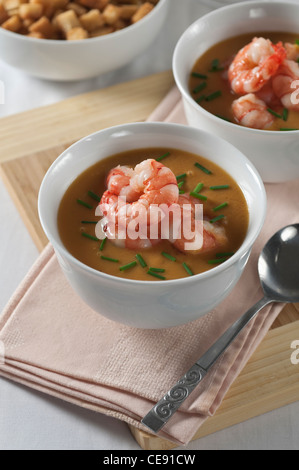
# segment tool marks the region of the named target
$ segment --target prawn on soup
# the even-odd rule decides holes
[[[177,149],[155,148],[147,148],[128,151],[103,159],[85,171],[70,185],[61,201],[58,213],[58,228],[63,243],[72,255],[88,266],[111,275],[130,279],[159,281],[182,278],[209,270],[225,261],[237,251],[246,236],[249,216],[246,200],[236,181],[220,167],[200,156]],[[162,228],[166,212],[174,207],[175,210],[168,212],[169,231]],[[185,224],[186,213],[189,217],[189,232],[181,229]],[[179,218],[180,226],[178,231],[173,230],[175,217]],[[146,216],[143,230],[139,221],[142,214]],[[192,243],[198,239],[197,230],[202,235],[201,243]],[[157,229],[152,231],[152,225],[156,224]]]
[[[299,34],[279,32],[257,32],[233,37],[215,45],[199,58],[194,65],[190,75],[189,87],[192,97],[206,110],[219,117],[238,125],[263,130],[299,130],[299,101],[296,97],[296,83],[299,90]]]

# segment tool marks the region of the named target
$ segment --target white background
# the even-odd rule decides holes
[[[4,379],[0,378],[0,449],[10,450],[21,449],[100,450],[129,449],[139,449],[126,424],[111,418],[69,404]],[[178,39],[187,26],[218,4],[233,3],[225,0],[170,0],[171,8],[168,19],[161,33],[146,53],[125,68],[98,78],[76,83],[56,83],[35,79],[7,66],[0,62],[0,79],[4,82],[6,103],[0,106],[0,117],[59,101],[65,98],[157,72],[170,69],[173,50]],[[293,404],[193,442],[188,445],[187,449],[211,450],[228,449],[299,449],[299,402]],[[0,312],[26,273],[38,256],[38,252],[33,243],[1,180],[0,181]]]

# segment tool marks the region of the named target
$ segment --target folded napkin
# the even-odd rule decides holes
[[[284,226],[298,221],[298,198],[299,180],[281,184],[267,184],[268,208],[267,217],[263,230],[253,248],[249,261],[239,282],[227,299],[207,315],[187,325],[161,330],[141,330],[115,323],[96,313],[83,303],[72,290],[61,271],[52,247],[48,245],[16,292],[0,317],[0,339],[5,348],[5,359],[0,366],[0,374],[17,382],[78,405],[122,420],[141,429],[147,430],[140,423],[141,419],[207,349],[228,326],[263,295],[257,275],[257,260],[262,247],[274,232]],[[202,423],[215,413],[230,386],[265,335],[282,308],[282,304],[275,304],[262,310],[221,357],[210,372],[159,434],[179,445],[188,443]],[[174,87],[148,120],[186,123],[182,104],[178,90]]]

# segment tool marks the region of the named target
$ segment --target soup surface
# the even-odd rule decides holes
[[[233,113],[232,106],[233,102],[246,92],[237,95],[232,89],[228,77],[228,71],[229,67],[237,53],[245,46],[253,41],[253,37],[269,39],[274,44],[282,42],[285,47],[286,43],[291,45],[293,54],[295,75],[292,76],[292,80],[299,79],[299,68],[298,64],[299,56],[299,34],[295,34],[280,32],[258,32],[254,33],[246,34],[230,38],[215,45],[199,58],[194,65],[191,72],[189,82],[189,89],[192,96],[197,103],[211,113],[219,117],[236,124],[241,124],[250,127],[254,127],[257,123],[256,128],[279,131],[299,129],[299,104],[297,104],[297,110],[285,108],[280,99],[271,95],[268,87],[274,88],[270,79],[260,92],[254,94],[265,103],[265,111],[270,113],[270,124],[262,128],[256,121],[253,125],[249,125],[236,117],[236,113]],[[290,92],[294,92],[294,99],[299,98],[299,94],[294,88]]]
[[[63,197],[58,212],[58,226],[61,239],[68,251],[76,258],[88,266],[111,275],[129,279],[152,281],[160,281],[181,278],[207,271],[229,258],[241,245],[247,232],[249,215],[246,200],[238,185],[229,174],[213,163],[199,156],[176,149],[148,148],[121,153],[102,160],[91,167],[74,180]],[[205,254],[184,253],[177,250],[169,240],[162,240],[156,245],[146,249],[129,249],[116,246],[115,242],[107,238],[103,242],[95,239],[95,225],[101,218],[94,215],[98,201],[106,190],[106,179],[110,170],[120,165],[134,166],[147,159],[161,159],[161,163],[172,170],[177,180],[181,194],[187,194],[195,189],[198,184],[202,183],[199,195],[204,198],[195,201],[203,205],[204,212],[211,220],[218,218],[213,223],[213,228],[225,227],[227,242]],[[134,263],[127,269],[123,270],[119,268]],[[140,264],[141,257],[147,266]],[[150,273],[149,268],[157,269]]]

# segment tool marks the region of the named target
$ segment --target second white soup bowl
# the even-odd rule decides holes
[[[251,160],[258,170],[264,182],[283,182],[299,177],[299,131],[272,131],[252,129],[228,122],[212,114],[196,103],[189,91],[188,84],[191,71],[198,58],[214,45],[228,38],[251,32],[254,38],[257,32],[270,31],[299,33],[299,4],[283,2],[262,2],[250,1],[235,4],[218,9],[198,19],[183,33],[175,48],[173,59],[173,70],[176,83],[182,95],[187,120],[189,124],[215,134],[225,139],[237,147]]]

